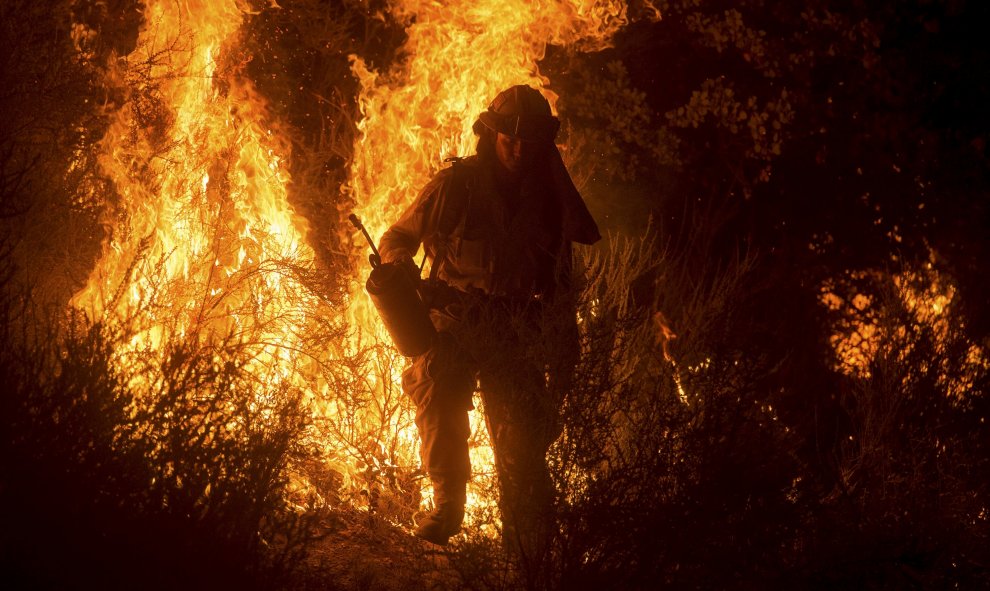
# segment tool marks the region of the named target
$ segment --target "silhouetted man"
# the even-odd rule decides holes
[[[592,244],[600,238],[599,231],[565,168],[554,142],[560,124],[541,92],[527,86],[515,86],[499,94],[473,126],[479,137],[477,153],[440,172],[423,190],[416,201],[382,237],[380,249],[383,261],[404,264],[419,277],[412,258],[422,243],[427,254],[432,284],[446,286],[427,301],[439,337],[428,352],[415,358],[403,374],[402,387],[416,405],[422,460],[434,486],[435,510],[419,524],[415,535],[441,545],[459,530],[464,514],[466,484],[470,476],[468,414],[476,384],[480,386],[500,484],[503,533],[508,544],[524,552],[546,538],[544,516],[553,505],[553,486],[546,466],[545,453],[559,434],[556,403],[547,392],[547,361],[530,356],[517,328],[538,322],[546,306],[569,282],[572,242]]]

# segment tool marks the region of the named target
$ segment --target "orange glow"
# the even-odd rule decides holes
[[[850,376],[865,378],[871,377],[870,367],[885,341],[895,337],[903,337],[907,329],[904,325],[890,325],[890,319],[883,317],[884,310],[871,297],[861,293],[853,295],[848,301],[836,294],[834,284],[826,284],[820,293],[818,301],[828,309],[841,315],[836,330],[829,340],[838,357],[837,369]],[[910,322],[916,326],[930,328],[938,344],[950,341],[951,324],[959,320],[946,313],[956,295],[956,289],[949,278],[936,271],[929,262],[924,268],[891,276],[891,282],[900,303],[909,314]],[[944,390],[952,396],[965,398],[972,384],[971,371],[965,371],[960,375],[942,374]],[[966,363],[972,369],[985,366],[985,352],[974,344],[968,352]],[[853,276],[859,280],[869,277],[865,273]]]
[[[216,61],[225,43],[234,41],[242,16],[234,2],[188,3],[181,11],[173,3],[149,3],[137,50],[116,73],[132,94],[102,141],[101,166],[119,191],[124,218],[113,230],[87,286],[75,296],[73,304],[97,317],[114,317],[129,322],[135,334],[133,344],[157,350],[170,335],[208,339],[227,334],[252,335],[259,340],[257,363],[271,371],[274,380],[290,378],[293,359],[290,335],[301,328],[312,295],[279,268],[282,262],[312,259],[300,222],[287,202],[285,162],[290,153],[265,106],[248,82],[227,78]]]
[[[234,62],[243,13],[235,1],[203,0],[183,3],[149,1],[136,49],[109,74],[129,94],[100,145],[102,170],[113,182],[120,199],[104,251],[85,288],[75,295],[72,304],[96,319],[118,323],[132,336],[129,345],[116,352],[120,366],[133,368],[133,358],[165,355],[167,346],[186,340],[201,344],[236,343],[247,373],[265,392],[287,384],[310,393],[313,403],[327,390],[313,370],[313,350],[302,339],[321,310],[320,297],[301,282],[295,269],[306,268],[314,257],[305,239],[306,225],[289,204],[287,162],[291,155],[289,144],[266,104],[242,74],[243,64]],[[135,370],[131,385],[140,396],[158,390],[160,377]],[[77,38],[84,39],[86,32],[77,29]]]
[[[248,369],[263,385],[290,382],[308,393],[315,420],[347,425],[354,438],[378,437],[368,455],[345,449],[351,443],[321,430],[327,467],[343,474],[346,487],[361,488],[360,475],[375,460],[383,470],[398,462],[410,470],[417,465],[417,438],[408,401],[397,394],[403,360],[387,345],[388,340],[363,290],[363,277],[354,277],[348,310],[330,310],[290,269],[308,266],[314,257],[306,241],[306,222],[294,214],[288,198],[290,146],[276,119],[231,58],[244,14],[235,0],[193,0],[182,3],[148,1],[137,49],[111,73],[130,94],[102,142],[101,168],[114,183],[121,202],[102,256],[86,285],[73,299],[73,305],[94,317],[125,324],[133,336],[128,349],[117,352],[121,363],[137,352],[162,354],[166,344],[184,338],[206,343],[229,336],[245,341],[252,354]],[[359,214],[376,240],[449,156],[473,153],[472,122],[499,90],[519,82],[541,88],[553,105],[556,99],[536,65],[550,42],[587,49],[601,49],[625,22],[625,3],[615,0],[522,1],[407,1],[393,4],[394,15],[407,25],[406,61],[389,72],[372,72],[359,57],[352,57],[353,71],[362,83],[360,132],[347,188]],[[348,408],[309,360],[352,354],[370,347],[377,353],[346,383],[373,399],[365,408]],[[319,352],[301,336],[320,314],[346,318],[353,331],[345,343],[321,343]],[[471,455],[477,473],[491,477],[492,458],[479,412],[474,414],[477,441]],[[342,223],[354,245],[355,268],[365,269],[365,243]],[[474,487],[468,497],[474,508],[489,507],[495,501]],[[134,383],[135,389],[152,391],[151,384]],[[88,32],[77,26],[76,39],[84,39]]]

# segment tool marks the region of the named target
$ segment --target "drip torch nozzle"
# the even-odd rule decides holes
[[[361,231],[371,248],[373,254],[369,255],[369,261],[373,269],[381,265],[381,256],[374,242],[369,233],[357,215],[352,212],[348,217],[348,219],[355,227]]]

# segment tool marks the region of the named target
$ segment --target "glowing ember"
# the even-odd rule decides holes
[[[892,338],[904,335],[906,327],[884,317],[882,308],[870,297],[861,293],[854,294],[848,302],[838,295],[833,284],[827,284],[822,289],[819,300],[829,310],[840,315],[837,330],[829,339],[838,357],[837,369],[848,375],[866,378],[871,376],[870,367],[884,342]],[[907,312],[908,322],[918,327],[926,327],[932,331],[939,346],[950,340],[952,318],[945,313],[956,296],[956,289],[949,279],[936,271],[930,262],[922,268],[893,275],[891,281],[897,299]],[[962,398],[966,397],[971,384],[972,369],[968,369],[959,376],[946,375],[945,388],[951,395]],[[982,349],[974,345],[968,353],[966,363],[971,368],[981,367]],[[860,272],[852,277],[857,280],[869,279],[868,273]]]

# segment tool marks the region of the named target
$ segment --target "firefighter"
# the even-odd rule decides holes
[[[438,173],[396,223],[382,237],[379,248],[383,262],[401,264],[419,279],[420,271],[412,259],[422,243],[427,257],[432,295],[427,297],[431,318],[439,336],[427,352],[414,358],[402,377],[402,388],[415,404],[423,465],[433,484],[435,508],[417,527],[416,535],[435,544],[445,545],[462,523],[471,468],[468,454],[469,422],[473,391],[479,383],[499,479],[504,539],[522,551],[539,545],[546,535],[543,516],[553,504],[553,490],[544,455],[557,435],[555,404],[547,392],[546,361],[532,358],[532,350],[514,327],[535,325],[546,306],[568,283],[571,243],[592,244],[601,238],[598,229],[565,168],[554,142],[560,124],[547,101],[538,90],[520,85],[501,92],[475,122],[473,129],[478,136],[477,154],[459,161]]]

